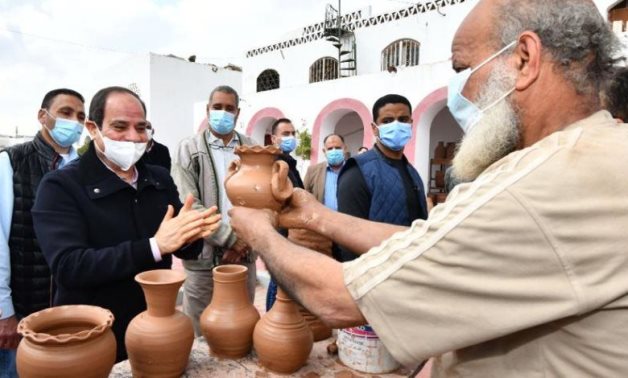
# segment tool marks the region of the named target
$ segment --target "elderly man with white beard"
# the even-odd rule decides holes
[[[455,160],[454,175],[470,182],[456,186],[445,203],[433,209],[427,221],[417,220],[408,228],[375,223],[332,212],[303,191],[295,191],[288,209],[278,216],[268,211],[234,208],[230,213],[233,228],[239,236],[257,251],[282,287],[330,326],[341,328],[369,322],[396,360],[409,366],[434,356],[433,376],[457,377],[624,377],[628,369],[628,175],[623,173],[628,165],[628,127],[616,123],[608,112],[601,110],[597,92],[613,69],[618,42],[591,0],[480,0],[458,29],[452,47],[455,76],[451,83],[448,104],[453,115],[468,133]],[[356,260],[342,264],[294,244],[274,232],[275,225],[311,229],[363,255]]]

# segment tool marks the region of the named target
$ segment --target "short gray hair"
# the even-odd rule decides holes
[[[495,38],[502,46],[515,41],[523,31],[532,31],[538,35],[543,45],[549,52],[566,79],[572,83],[578,94],[597,96],[600,88],[613,72],[613,65],[619,60],[617,56],[621,45],[617,37],[611,30],[592,1],[588,0],[503,0],[495,16]]]
[[[236,90],[229,86],[225,85],[221,85],[213,89],[209,97],[209,102],[211,102],[214,94],[217,92],[225,93],[227,94],[231,94],[235,96],[236,104],[237,107],[239,107],[239,103],[240,99],[238,94]]]

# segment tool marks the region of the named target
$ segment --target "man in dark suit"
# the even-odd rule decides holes
[[[143,158],[146,163],[161,166],[165,168],[169,171],[171,170],[171,159],[168,148],[164,145],[155,141],[154,138],[155,130],[150,121],[147,127],[147,132],[148,140],[147,144],[146,151]]]
[[[333,210],[337,210],[337,198],[336,194],[338,177],[340,171],[343,166],[345,161],[344,157],[346,150],[344,139],[341,135],[334,134],[330,134],[324,138],[324,144],[323,153],[325,154],[326,160],[308,168],[304,182],[305,189],[313,194],[317,200]]]

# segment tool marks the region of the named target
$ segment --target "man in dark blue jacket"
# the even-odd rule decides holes
[[[129,322],[146,307],[141,287],[133,280],[136,274],[147,270],[171,268],[172,253],[182,258],[195,258],[201,251],[203,238],[217,229],[219,216],[213,215],[215,208],[200,212],[191,209],[193,200],[189,196],[182,206],[176,187],[167,171],[160,167],[145,164],[139,160],[143,155],[148,137],[144,105],[136,94],[125,88],[109,87],[98,92],[91,101],[88,121],[84,122],[93,138],[88,150],[77,162],[44,177],[39,187],[33,212],[35,230],[57,286],[53,304],[87,304],[100,306],[111,310],[116,318],[113,327],[117,343],[117,362],[126,358],[124,335]]]
[[[377,100],[373,107],[373,118],[372,129],[377,141],[372,149],[348,160],[339,175],[337,193],[338,211],[361,218],[384,223],[409,226],[415,219],[427,219],[427,207],[423,183],[417,171],[408,161],[403,153],[404,148],[411,138],[412,132],[411,104],[404,96],[389,94]],[[357,258],[355,254],[340,246],[340,261],[348,261]]]

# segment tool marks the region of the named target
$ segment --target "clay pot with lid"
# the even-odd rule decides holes
[[[250,352],[253,342],[253,330],[260,317],[259,313],[250,301],[247,286],[247,279],[248,267],[234,264],[217,266],[213,270],[214,289],[211,302],[201,315],[200,320],[201,329],[210,349],[210,353],[218,357],[234,359],[244,357]]]
[[[253,338],[254,342],[254,347],[261,365],[274,372],[288,374],[295,372],[307,362],[313,346],[313,335],[299,311],[296,304],[289,298],[283,290],[279,287],[276,301],[272,308],[262,318],[256,325]]]
[[[114,319],[113,315],[110,311],[100,307],[84,305],[68,305],[49,308],[30,315],[20,321],[17,331],[23,337],[17,351],[17,370],[20,378],[43,377],[55,378],[90,377],[107,377],[115,363],[116,355],[116,343],[114,335],[111,329]]]
[[[231,203],[235,206],[242,206],[261,209],[270,209],[276,211],[280,210],[293,191],[293,187],[288,177],[289,166],[283,161],[278,161],[276,157],[282,153],[277,146],[268,146],[264,147],[258,145],[254,146],[237,146],[234,153],[241,159],[232,161],[224,184],[227,195]]]
[[[147,305],[147,310],[139,314],[130,322],[125,335],[125,342],[132,371],[134,377],[180,377],[187,366],[194,338],[194,333],[191,320],[184,314],[176,309],[176,300],[178,292],[186,277],[184,272],[167,269],[161,269],[143,272],[136,275],[135,279],[142,287]]]

